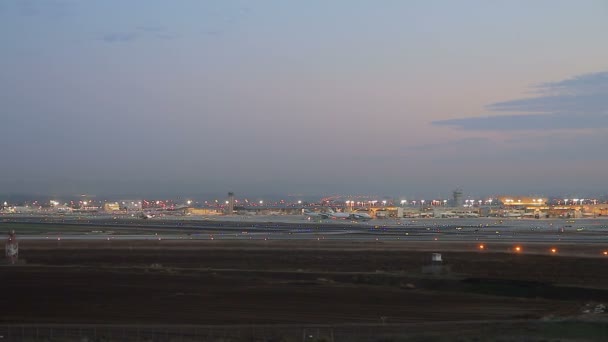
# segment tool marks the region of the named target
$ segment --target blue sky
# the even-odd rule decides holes
[[[2,184],[4,191],[119,192],[130,184],[132,192],[147,191],[161,181],[164,189],[277,193],[373,193],[414,196],[447,194],[458,185],[472,193],[516,191],[524,193],[584,191],[601,188],[607,164],[608,126],[608,4],[604,1],[330,1],[148,1],[8,0],[0,3],[0,42],[4,48],[0,64],[0,143],[3,147]]]

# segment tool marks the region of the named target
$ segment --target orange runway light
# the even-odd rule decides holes
[[[516,246],[515,249],[516,252],[520,252],[521,251],[521,247],[520,246]]]
[[[608,255],[608,251],[604,251],[603,254],[604,255]]]
[[[480,243],[479,248],[481,250],[485,249],[485,247],[482,243],[481,245]]]
[[[551,253],[555,253],[553,254],[557,253],[557,249],[555,248],[551,248]]]

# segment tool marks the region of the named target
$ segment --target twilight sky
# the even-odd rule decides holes
[[[509,192],[555,194],[607,190],[605,180],[608,158],[608,1],[593,1],[300,1],[4,0],[0,4],[0,143],[2,147],[0,192],[97,193],[206,193],[210,192],[327,194],[336,193],[424,196],[446,195],[457,186],[469,193],[486,194]]]

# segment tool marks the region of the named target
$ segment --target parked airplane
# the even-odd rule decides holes
[[[318,212],[314,212],[307,210],[309,209],[304,209],[303,212],[303,214],[309,218],[327,219],[330,218],[330,215],[326,213]]]
[[[303,210],[303,214],[310,218],[327,219],[333,218],[334,219],[342,219],[357,220],[366,221],[372,219],[372,218],[368,213],[358,212],[344,213],[346,212],[336,212],[330,208],[325,212],[313,212],[306,209]]]
[[[145,212],[141,212],[139,216],[139,218],[144,219],[149,219],[154,217],[156,216],[150,213]]]

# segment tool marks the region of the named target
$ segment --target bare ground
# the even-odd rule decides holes
[[[437,276],[421,274],[421,267],[430,264],[430,253],[419,247],[388,248],[332,245],[321,248],[296,248],[290,243],[229,244],[184,242],[80,242],[22,241],[21,258],[27,260],[27,265],[0,266],[0,308],[0,322],[7,323],[199,324],[315,324],[432,322],[451,321],[533,319],[547,317],[572,317],[580,314],[581,307],[587,303],[608,302],[608,274],[605,270],[608,259],[550,255],[465,251],[468,247],[456,246],[454,253],[445,245],[441,251],[451,272]],[[505,251],[505,246],[496,249]]]

